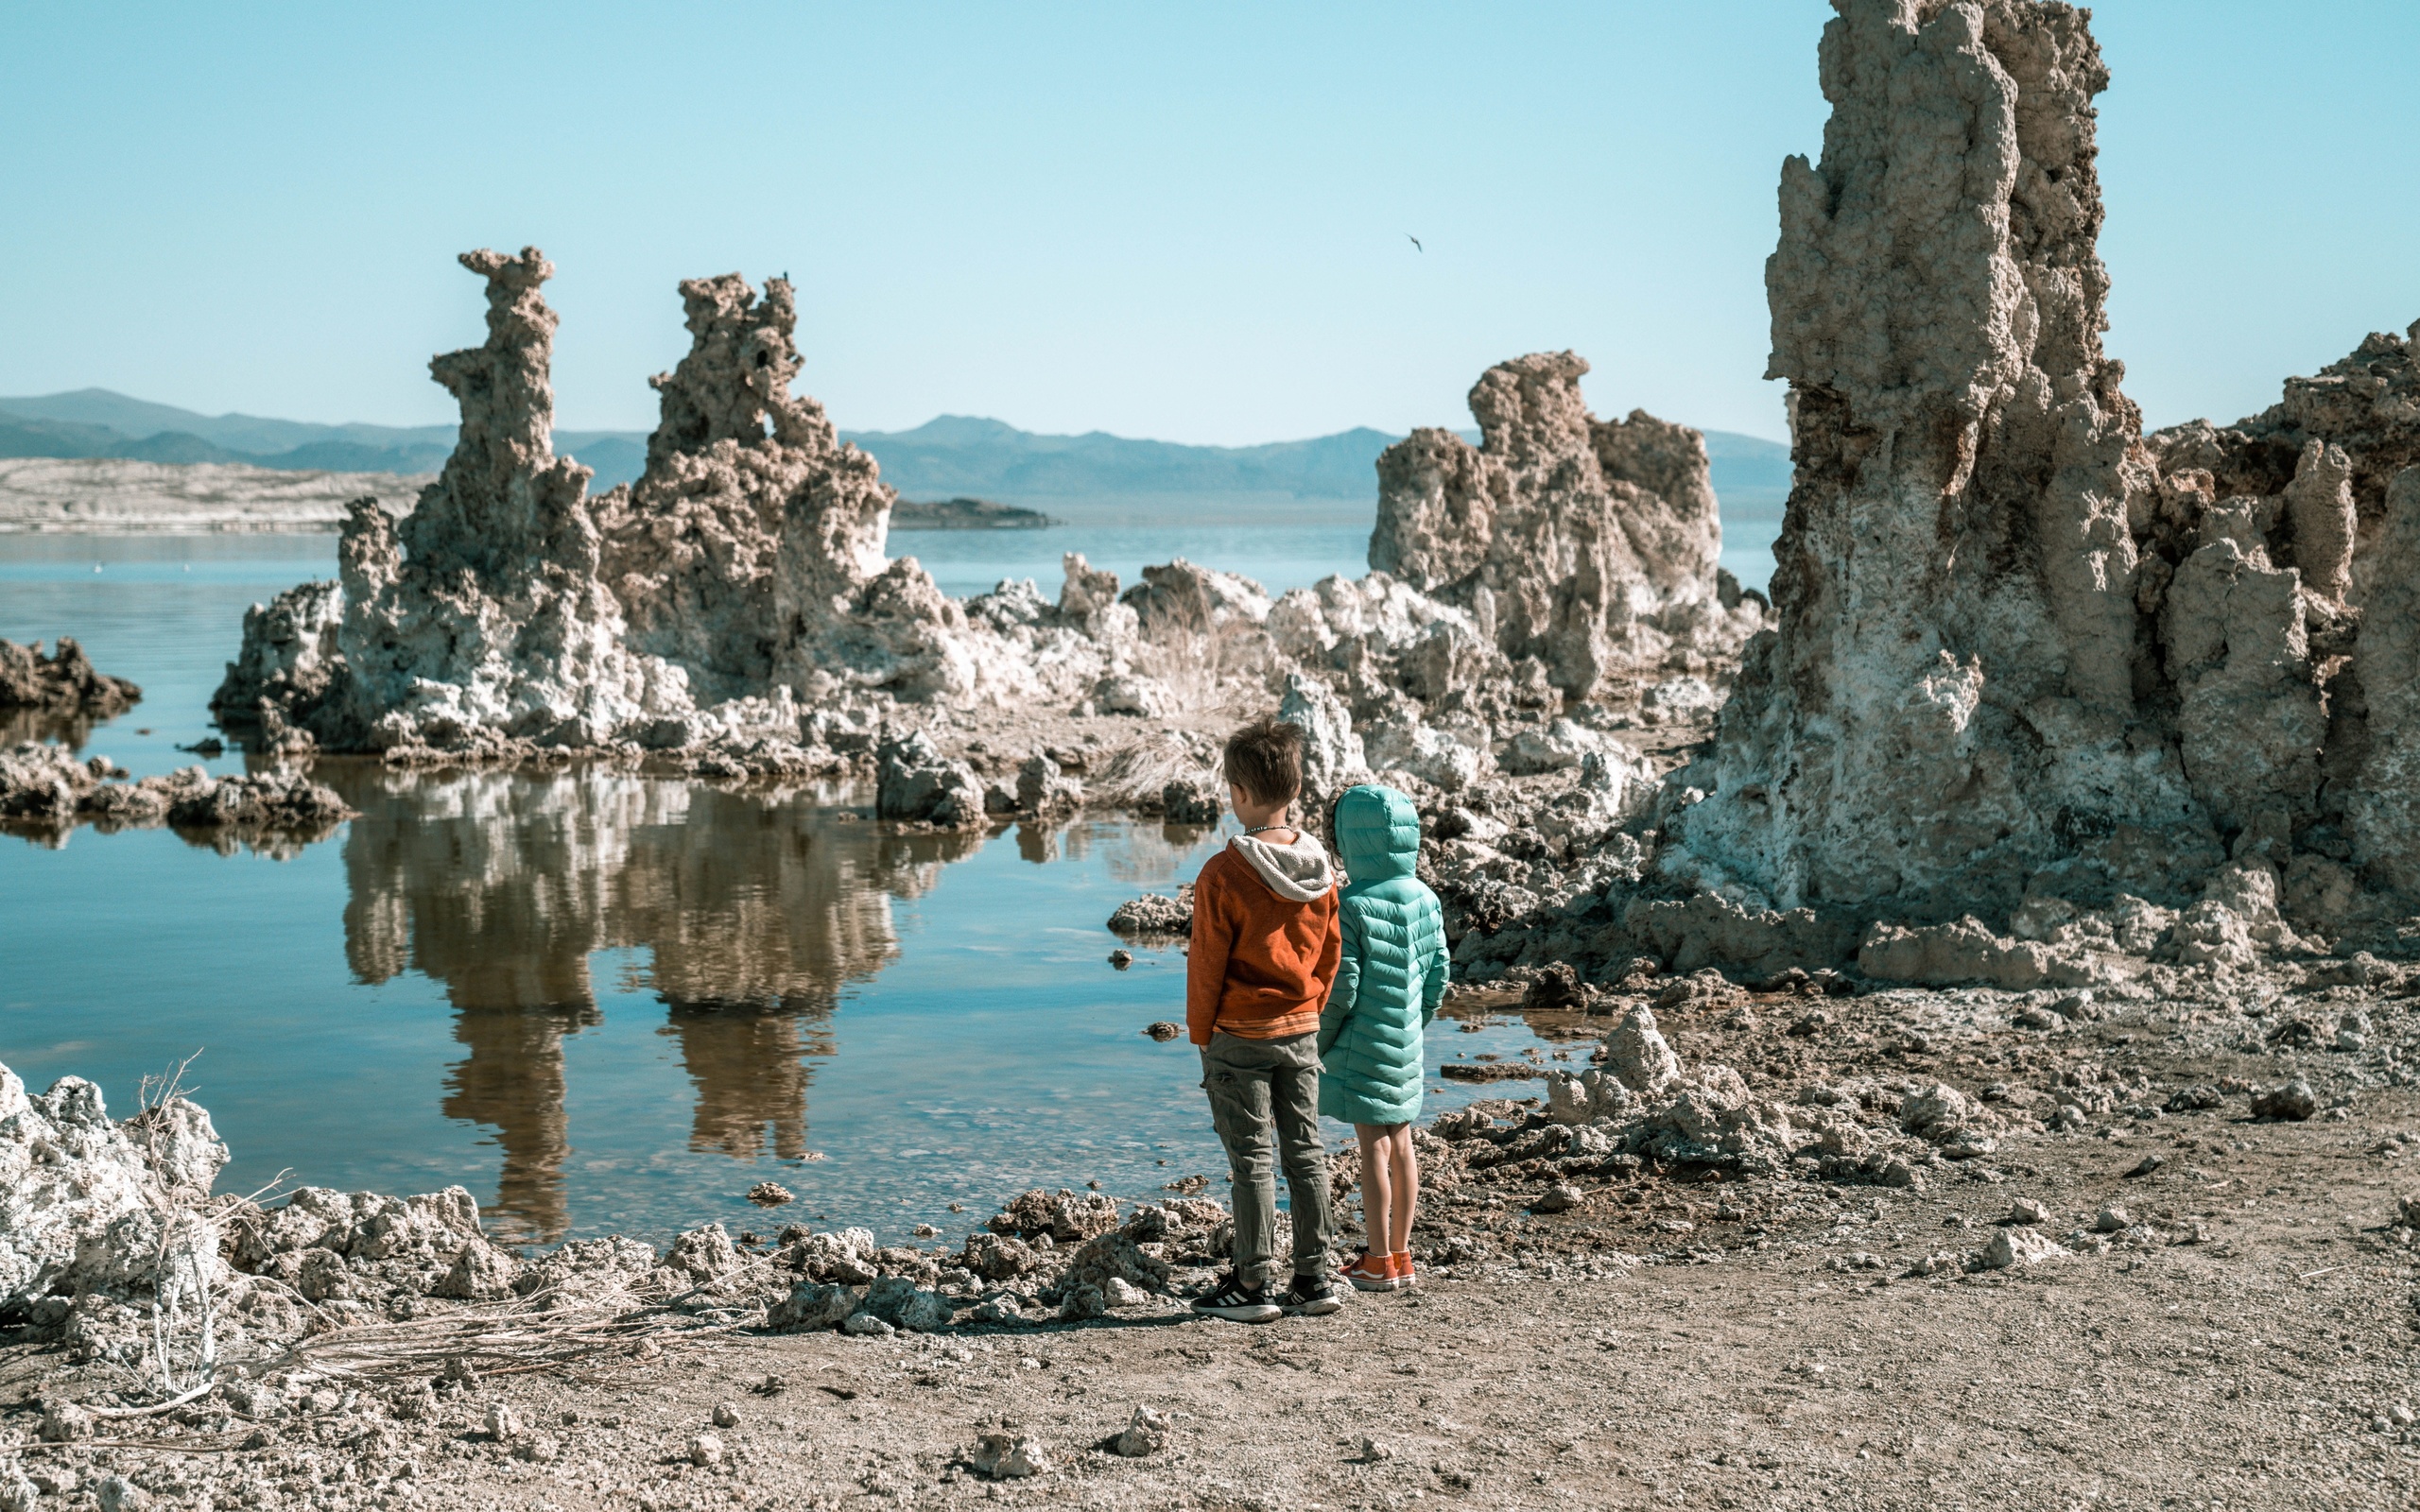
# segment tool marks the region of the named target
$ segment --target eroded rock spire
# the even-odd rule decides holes
[[[2362,373],[2290,384],[2287,405],[2228,433],[2200,423],[2148,440],[2100,341],[2108,277],[2094,246],[2101,220],[2092,100],[2108,79],[2083,9],[2048,0],[1840,0],[1822,44],[1823,87],[1833,107],[1819,163],[1789,159],[1781,178],[1782,241],[1768,265],[1775,376],[1791,385],[1795,476],[1772,585],[1776,630],[1751,645],[1712,763],[1712,796],[1679,817],[1674,876],[1786,906],[1810,902],[1905,917],[2004,916],[2028,897],[2100,905],[2125,892],[2182,904],[2209,885],[2278,896],[2330,868],[2389,866],[2384,834],[2346,829],[2347,811],[2377,812],[2361,771],[2360,696],[2348,674],[2365,583],[2398,577],[2363,558],[2390,537],[2387,478],[2411,459],[2411,427],[2369,404],[2403,381],[2366,369],[2401,361],[2400,341],[2373,337]]]
[[[1586,409],[1578,382],[1590,367],[1572,352],[1527,355],[1490,369],[1470,392],[1469,405],[1483,433],[1478,449],[1449,430],[1425,427],[1380,456],[1378,517],[1370,546],[1370,565],[1443,602],[1466,610],[1506,659],[1537,662],[1547,683],[1571,698],[1583,699],[1640,674],[1702,671],[1755,627],[1753,609],[1742,622],[1736,584],[1726,595],[1718,581],[1720,528],[1702,435],[1634,410],[1627,421],[1598,421]]]

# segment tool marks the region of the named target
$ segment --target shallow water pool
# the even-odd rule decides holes
[[[616,1230],[653,1237],[715,1218],[741,1228],[818,1216],[903,1238],[920,1222],[960,1232],[1016,1190],[1096,1181],[1121,1197],[1149,1197],[1187,1175],[1223,1178],[1189,1046],[1147,1039],[1146,1023],[1183,1018],[1183,955],[1173,948],[1138,948],[1131,970],[1112,970],[1106,918],[1120,900],[1191,877],[1223,833],[1097,819],[969,836],[904,835],[865,819],[864,794],[845,788],[748,789],[617,775],[389,774],[372,763],[322,762],[316,773],[362,813],[329,838],[274,855],[194,845],[166,831],[76,832],[58,849],[0,834],[0,1059],[37,1088],[69,1073],[95,1079],[122,1116],[143,1079],[199,1051],[184,1076],[235,1152],[221,1190],[250,1191],[274,1179],[392,1193],[467,1185],[503,1239],[539,1244]],[[142,774],[187,764],[244,605],[322,570],[329,538],[24,542],[0,537],[0,637],[80,636],[101,667],[145,684],[147,699],[87,741]],[[1515,1054],[1539,1042],[1514,1021],[1455,1034],[1441,1021],[1429,1059]],[[744,1192],[769,1177],[799,1194],[777,1217],[747,1206]],[[1491,1090],[1435,1080],[1441,1108]]]

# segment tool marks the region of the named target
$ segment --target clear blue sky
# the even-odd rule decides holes
[[[1819,146],[1818,0],[1498,5],[37,5],[0,9],[0,394],[99,386],[204,410],[415,424],[453,418],[424,361],[479,335],[477,284],[451,260],[466,247],[541,245],[557,263],[559,417],[567,427],[647,427],[655,413],[645,381],[683,351],[675,280],[702,272],[792,273],[802,291],[805,381],[846,427],[900,429],[942,412],[991,415],[1026,427],[1232,443],[1465,420],[1461,396],[1486,364],[1532,349],[1575,347],[1597,366],[1588,392],[1600,414],[1641,406],[1702,426],[1782,435],[1761,284],[1781,157]],[[2116,82],[2101,103],[2115,352],[2152,422],[2238,416],[2273,401],[2279,381],[2420,317],[2420,5],[2117,0],[2095,10]]]

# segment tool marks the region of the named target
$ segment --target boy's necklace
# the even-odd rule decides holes
[[[1295,826],[1285,824],[1272,824],[1249,828],[1244,833],[1246,836],[1281,829],[1295,829]]]

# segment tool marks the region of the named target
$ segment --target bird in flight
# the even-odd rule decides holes
[[[1417,250],[1425,252],[1425,248],[1417,237],[1407,233],[1408,238]]]

